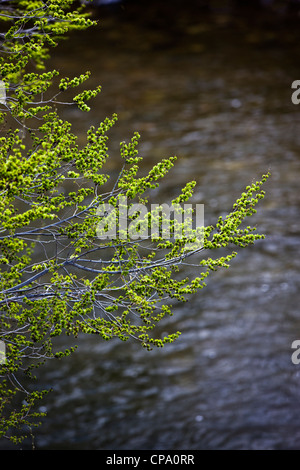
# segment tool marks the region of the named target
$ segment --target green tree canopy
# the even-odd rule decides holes
[[[106,340],[117,337],[124,341],[132,338],[148,349],[175,341],[180,331],[160,338],[154,327],[166,316],[171,315],[173,306],[205,286],[205,281],[210,272],[229,265],[231,259],[237,255],[236,247],[246,247],[265,236],[246,224],[245,219],[255,213],[257,204],[264,196],[262,186],[270,174],[264,175],[246,188],[225,217],[220,216],[213,226],[188,228],[184,222],[178,222],[184,236],[176,239],[177,221],[172,219],[168,238],[159,230],[142,238],[131,236],[154,225],[161,229],[166,221],[159,209],[142,215],[139,209],[146,206],[151,191],[175,164],[176,157],[165,159],[155,165],[145,177],[140,175],[142,160],[138,151],[139,133],[120,145],[121,165],[118,177],[113,182],[104,169],[108,155],[108,131],[118,121],[115,114],[87,130],[85,145],[79,145],[70,123],[60,117],[59,107],[69,105],[76,106],[83,112],[89,112],[88,102],[100,92],[100,86],[95,89],[82,89],[91,74],[85,71],[78,77],[61,77],[57,70],[48,70],[46,65],[50,50],[71,30],[81,30],[94,25],[84,12],[83,6],[77,7],[74,0],[32,0],[13,2],[1,2],[0,107],[1,132],[0,147],[0,343],[5,346],[5,360],[0,360],[0,437],[6,437],[16,442],[23,437],[17,431],[20,427],[31,429],[39,415],[35,411],[36,401],[42,399],[46,391],[27,392],[21,383],[24,374],[33,378],[33,370],[49,359],[58,359],[71,353],[73,349],[55,351],[54,338],[63,334],[77,337],[81,333],[97,335]],[[123,206],[126,200],[126,223],[130,223],[133,232],[120,231],[112,237],[107,236]],[[171,204],[180,207],[190,200],[195,185],[193,181],[187,183]],[[183,276],[181,266],[193,259],[193,277]],[[73,101],[66,101],[64,94],[73,90]]]

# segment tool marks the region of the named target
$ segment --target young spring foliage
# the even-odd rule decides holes
[[[97,236],[100,204],[107,203],[116,208],[120,206],[122,198],[126,198],[129,209],[137,202],[146,204],[148,195],[175,164],[175,157],[162,160],[151,169],[146,176],[138,176],[143,161],[138,152],[139,133],[135,133],[129,142],[120,144],[121,169],[117,179],[111,183],[104,166],[108,157],[108,132],[117,120],[116,114],[88,130],[85,145],[79,146],[70,123],[60,117],[58,109],[65,92],[74,89],[73,105],[84,111],[90,110],[86,102],[100,93],[100,86],[94,90],[74,91],[89,79],[89,71],[73,78],[61,77],[58,71],[45,69],[45,63],[50,49],[69,31],[83,29],[94,24],[80,9],[75,9],[73,0],[32,0],[6,3],[0,7],[0,18],[2,22],[0,67],[1,83],[0,108],[1,130],[0,147],[0,340],[5,344],[6,361],[0,364],[0,437],[8,437],[15,442],[22,438],[15,430],[36,425],[35,403],[47,392],[27,392],[22,385],[22,374],[32,375],[33,369],[49,359],[55,360],[70,354],[73,350],[56,351],[53,342],[55,337],[64,334],[76,337],[81,333],[97,335],[106,340],[118,338],[124,341],[133,338],[146,348],[160,347],[175,340],[181,332],[159,337],[155,332],[155,326],[166,316],[171,315],[174,302],[184,302],[188,297],[204,287],[207,276],[218,268],[227,267],[236,253],[232,248],[245,247],[264,237],[251,226],[245,226],[245,219],[256,213],[256,204],[265,196],[262,187],[269,174],[247,187],[226,217],[220,217],[214,226],[204,227],[204,243],[187,252],[186,241],[196,242],[196,233],[192,232],[182,239],[166,239],[160,235],[142,240],[126,237],[103,240]],[[177,205],[187,202],[192,196],[195,182],[189,182],[172,202]],[[199,269],[194,268],[194,277],[181,277],[180,265],[192,258],[198,262]],[[160,223],[159,214],[144,217],[146,225],[155,219]],[[227,256],[218,256],[218,248],[229,248]],[[16,405],[19,394],[26,398],[20,406]],[[132,223],[137,215],[132,213],[129,217]]]

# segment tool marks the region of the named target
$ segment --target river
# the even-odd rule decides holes
[[[64,116],[73,122],[75,132],[83,139],[87,128],[116,112],[120,119],[110,134],[110,172],[115,175],[120,167],[119,142],[130,139],[135,130],[141,134],[140,152],[146,169],[165,156],[178,155],[177,165],[156,194],[160,203],[164,196],[175,195],[188,180],[196,179],[197,185],[194,200],[205,205],[205,223],[209,223],[228,211],[245,186],[270,169],[272,176],[265,186],[266,196],[253,220],[266,239],[240,252],[229,269],[211,275],[205,288],[186,303],[175,308],[174,315],[160,326],[160,331],[181,331],[182,335],[176,342],[161,349],[147,352],[134,342],[105,342],[93,337],[79,338],[79,347],[72,357],[44,366],[38,373],[39,387],[55,389],[44,401],[41,408],[49,413],[35,433],[36,449],[150,449],[300,449],[300,366],[291,361],[291,343],[300,337],[299,287],[300,209],[299,177],[300,173],[300,107],[291,102],[291,83],[299,77],[299,29],[275,14],[237,12],[227,8],[217,7],[209,13],[186,4],[184,8],[172,7],[172,2],[150,1],[147,5],[131,2],[95,11],[100,20],[96,28],[74,35],[57,48],[50,63],[68,77],[91,69],[93,76],[87,86],[102,84],[102,92],[92,103],[92,111],[87,114],[67,109]],[[69,340],[61,337],[60,344],[67,345]],[[22,448],[30,448],[32,442],[26,441]]]

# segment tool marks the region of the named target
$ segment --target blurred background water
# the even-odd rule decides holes
[[[264,8],[241,8],[242,2],[229,2],[159,1],[133,1],[129,0],[91,10],[100,23],[97,27],[72,36],[55,50],[50,62],[63,75],[72,76],[91,69],[92,77],[87,86],[102,85],[102,94],[93,101],[91,113],[86,114],[70,109],[64,110],[64,117],[72,122],[76,133],[84,142],[86,130],[116,112],[120,119],[110,133],[108,168],[113,177],[120,169],[119,142],[130,139],[135,130],[141,134],[140,153],[144,158],[144,168],[148,168],[163,157],[177,155],[178,163],[155,194],[158,201],[178,193],[180,188],[191,179],[198,181],[194,201],[205,204],[205,221],[207,225],[228,211],[245,186],[270,169],[272,177],[263,188],[268,192],[253,221],[268,238],[245,250],[240,250],[230,269],[211,275],[206,288],[183,305],[179,304],[174,310],[174,315],[159,327],[159,331],[181,331],[182,335],[176,342],[162,349],[146,352],[136,343],[104,342],[92,337],[80,338],[78,350],[69,359],[49,364],[37,372],[40,389],[53,387],[54,391],[44,400],[42,408],[49,414],[35,433],[35,446],[41,449],[300,449],[300,366],[291,363],[292,341],[300,339],[299,246],[300,107],[291,103],[292,81],[300,79],[299,60],[299,15],[285,11],[286,2],[264,2]],[[72,339],[60,338],[57,345],[73,345]],[[26,441],[22,448],[31,448],[31,442]]]

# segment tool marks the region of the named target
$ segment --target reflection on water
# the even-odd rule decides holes
[[[36,434],[36,448],[44,449],[300,449],[300,368],[291,362],[291,341],[300,339],[299,318],[299,191],[300,157],[299,108],[291,103],[291,83],[299,77],[297,32],[283,22],[258,15],[253,19],[220,9],[208,15],[187,9],[174,12],[170,6],[164,7],[153,1],[140,9],[134,2],[113,10],[99,10],[102,20],[98,28],[76,36],[59,48],[52,62],[65,76],[92,70],[95,84],[101,83],[103,91],[88,116],[67,109],[66,117],[74,122],[74,129],[82,139],[87,128],[115,112],[119,115],[119,123],[111,132],[111,173],[118,172],[118,142],[129,139],[136,129],[142,134],[140,149],[147,167],[165,156],[176,154],[180,161],[155,196],[160,200],[174,194],[190,179],[197,179],[196,202],[205,203],[205,220],[207,224],[229,209],[243,187],[269,169],[273,179],[267,183],[267,197],[255,218],[260,230],[268,234],[267,239],[240,253],[230,269],[212,276],[205,289],[186,304],[175,309],[174,316],[159,327],[163,330],[183,332],[175,344],[150,353],[142,350],[135,343],[101,342],[95,338],[81,338],[79,350],[70,358],[50,364],[38,373],[41,387],[55,387],[44,403],[49,415]]]

